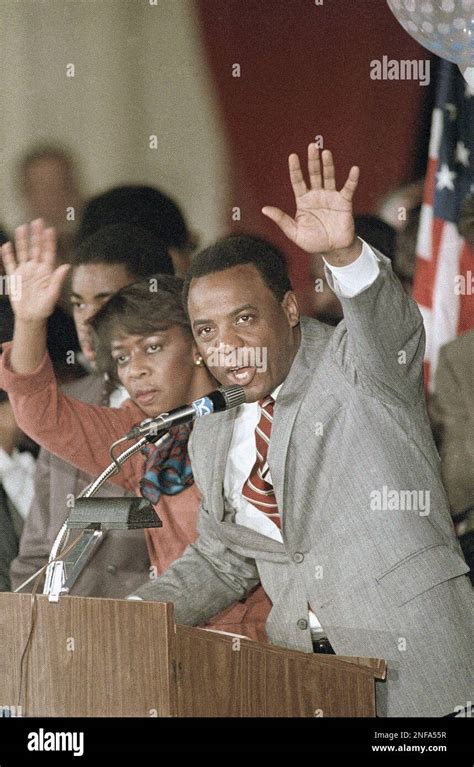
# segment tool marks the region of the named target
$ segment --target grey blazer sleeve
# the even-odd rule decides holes
[[[10,568],[10,574],[12,589],[17,588],[30,576],[48,562],[49,552],[49,545],[48,528],[50,517],[50,453],[42,448],[37,459],[34,483],[34,497],[26,519],[20,541],[19,555],[12,561]],[[31,590],[33,583],[27,589]]]
[[[237,554],[230,550],[216,537],[209,514],[201,504],[197,528],[200,535],[195,543],[188,546],[182,556],[171,565],[163,575],[151,580],[134,592],[133,596],[137,596],[145,600],[173,602],[176,622],[193,625],[198,625],[215,615],[237,600],[244,598],[260,581],[255,561]]]
[[[333,290],[337,293],[343,307],[344,321],[340,323],[334,334],[334,339],[336,358],[348,376],[370,389],[372,394],[378,393],[412,404],[423,392],[422,366],[424,353],[425,337],[422,317],[416,303],[404,292],[398,279],[393,273],[389,259],[374,249],[379,261],[380,273],[373,283],[359,294],[351,298],[342,297],[335,288],[330,272],[326,271],[327,279]]]

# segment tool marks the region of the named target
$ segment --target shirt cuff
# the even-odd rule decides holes
[[[2,348],[3,352],[0,356],[0,388],[6,391],[13,391],[17,394],[26,394],[34,393],[48,386],[55,377],[51,361],[48,352],[45,353],[38,367],[33,371],[23,374],[14,372],[11,368],[11,354],[12,342],[7,342],[2,344]]]
[[[351,298],[357,295],[373,284],[379,273],[379,259],[372,249],[365,241],[361,240],[363,246],[361,253],[357,259],[351,263],[343,267],[336,267],[330,264],[323,258],[325,265],[325,271],[328,284],[335,294],[341,297]]]

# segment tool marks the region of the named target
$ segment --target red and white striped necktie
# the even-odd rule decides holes
[[[242,496],[258,509],[268,515],[276,525],[281,529],[281,521],[272,484],[265,479],[269,471],[267,456],[273,419],[274,399],[270,395],[259,401],[261,413],[255,432],[257,458],[250,474],[243,486],[242,491]]]

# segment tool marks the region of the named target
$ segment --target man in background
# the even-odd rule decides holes
[[[25,208],[22,220],[44,219],[46,225],[54,227],[58,238],[58,263],[70,262],[73,255],[77,226],[82,214],[83,200],[78,165],[70,149],[55,143],[39,143],[28,149],[18,161],[17,170],[17,183]]]
[[[182,211],[176,202],[163,192],[151,186],[130,186],[115,187],[93,198],[88,202],[79,228],[78,237],[80,242],[104,226],[120,223],[127,223],[147,229],[160,239],[170,254],[176,276],[184,277],[189,267],[191,257],[198,244],[198,235],[190,231]]]
[[[435,373],[434,388],[430,401],[429,411],[442,461],[441,466],[442,478],[446,489],[457,534],[467,562],[471,569],[470,574],[471,580],[474,584],[474,412],[473,408],[474,396],[474,329],[463,334],[441,347]],[[458,224],[459,231],[474,252],[474,195],[470,194],[462,207]]]

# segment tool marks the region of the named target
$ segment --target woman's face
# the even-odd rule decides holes
[[[145,336],[129,335],[116,338],[111,342],[111,353],[116,365],[117,376],[131,398],[144,412],[147,416],[154,416],[162,412],[166,412],[191,400],[192,385],[196,369],[195,362],[196,353],[192,337],[179,326],[175,325],[166,330],[161,330]]]

